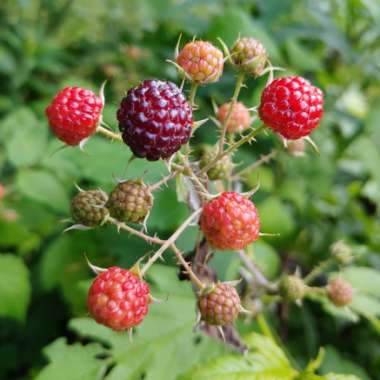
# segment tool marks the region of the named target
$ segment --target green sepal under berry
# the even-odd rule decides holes
[[[106,204],[108,199],[106,194],[101,190],[95,190],[81,191],[72,199],[71,206],[71,214],[73,219],[75,223],[89,227],[94,227],[99,226],[106,222],[107,218],[109,215],[108,209],[106,208]]]
[[[230,156],[227,155],[222,158],[211,168],[206,172],[210,180],[223,180],[228,178],[233,168],[233,164],[231,160]],[[201,152],[199,165],[201,170],[205,167],[213,160],[214,160],[217,154],[218,150],[217,146],[203,145]]]
[[[111,193],[108,200],[107,205],[111,216],[120,221],[138,223],[143,222],[153,205],[153,197],[148,186],[145,185],[141,179],[136,180],[129,180],[118,183]]]

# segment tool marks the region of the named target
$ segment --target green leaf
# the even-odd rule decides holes
[[[279,255],[273,247],[267,243],[263,241],[258,241],[251,245],[253,251],[252,258],[259,268],[268,279],[274,279],[277,275],[280,269],[281,261]]]
[[[100,355],[104,355],[106,351],[101,345],[92,343],[85,346],[78,343],[73,345],[68,345],[65,338],[59,338],[43,350],[50,363],[45,367],[42,370],[35,379],[40,380],[99,380],[103,378],[106,368],[106,363],[104,359],[96,358]]]
[[[49,207],[54,210],[64,213],[67,213],[69,209],[69,199],[62,184],[58,181],[54,175],[49,172],[41,170],[36,170],[26,169],[18,172],[16,179],[16,185],[19,191],[24,195]]]
[[[318,71],[322,67],[321,62],[318,56],[314,54],[304,47],[297,40],[293,39],[288,39],[285,44],[286,50],[289,58],[290,66],[296,68],[300,70],[311,71]]]
[[[178,283],[175,269],[161,265],[155,265],[148,272],[150,282],[153,283],[152,292],[155,297],[163,299],[163,303],[151,305],[149,314],[137,331],[131,343],[127,334],[115,333],[87,318],[72,319],[69,326],[81,336],[98,339],[110,345],[109,355],[115,361],[115,365],[107,376],[106,380],[134,379],[143,379],[162,380],[175,380],[178,375],[195,364],[208,359],[221,352],[223,347],[209,338],[193,334],[192,328],[195,322],[194,296],[189,283]]]
[[[201,380],[274,380],[288,380],[295,379],[297,375],[297,371],[292,368],[288,360],[282,350],[276,345],[272,339],[256,333],[251,333],[245,340],[249,349],[248,354],[244,356],[240,355],[231,355],[217,358],[209,362],[190,371],[180,378],[180,380],[190,380],[194,379]]]
[[[1,301],[0,306],[0,315],[3,317],[9,317],[14,318],[20,321],[24,321],[29,303],[31,292],[31,286],[29,278],[29,273],[28,269],[21,258],[8,254],[0,254],[0,297]]]

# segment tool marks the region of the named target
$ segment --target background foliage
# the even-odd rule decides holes
[[[344,379],[377,379],[380,372],[380,229],[380,128],[380,6],[378,0],[281,0],[234,1],[164,0],[3,0],[0,7],[0,179],[7,190],[0,206],[0,379],[71,379],[165,379],[323,379],[313,374],[316,367],[321,375],[334,372],[348,375],[327,375],[322,378],[331,380]],[[356,265],[343,272],[357,290],[352,309],[341,312],[322,302],[306,301],[303,307],[274,308],[264,315],[273,333],[264,328],[263,320],[242,323],[239,327],[251,351],[246,358],[239,357],[218,343],[192,332],[194,317],[194,300],[188,284],[179,283],[169,258],[165,265],[157,265],[148,273],[155,295],[169,300],[153,307],[151,314],[130,344],[126,336],[110,332],[86,318],[85,296],[92,277],[83,258],[84,251],[99,266],[114,264],[126,267],[152,249],[140,240],[120,234],[110,227],[94,231],[62,234],[64,225],[57,222],[67,217],[75,182],[84,188],[100,186],[109,191],[116,178],[123,178],[130,153],[124,146],[95,137],[88,143],[85,154],[76,149],[66,149],[53,154],[61,144],[49,135],[44,109],[50,98],[65,84],[79,84],[97,90],[107,77],[105,120],[115,127],[115,110],[125,90],[148,76],[178,81],[175,69],[164,61],[171,56],[180,32],[186,41],[194,36],[215,41],[218,36],[230,45],[239,34],[258,37],[268,50],[273,64],[310,78],[326,93],[326,114],[321,126],[313,135],[321,150],[320,158],[309,151],[306,157],[297,160],[282,152],[273,163],[259,170],[262,186],[255,199],[260,212],[264,231],[281,233],[281,237],[264,239],[253,247],[254,258],[267,276],[275,279],[283,270],[292,272],[297,264],[306,271],[330,254],[329,246],[340,238],[350,245],[358,257]],[[187,208],[180,204],[177,209],[175,189],[171,187],[157,194],[148,225],[150,231],[166,237],[187,216]],[[228,68],[222,82],[200,89],[198,120],[212,112],[211,97],[220,104],[230,96],[234,73]],[[235,158],[236,162],[249,162],[281,144],[272,136],[261,136],[258,143],[244,148]],[[138,176],[146,170],[146,182],[158,181],[164,171],[164,165],[137,160],[128,171],[128,177]],[[224,278],[232,279],[237,276],[238,262],[230,253],[219,253],[213,262]],[[264,80],[248,83],[242,95],[246,105],[257,105]],[[200,129],[194,141],[214,141],[216,128],[209,123]],[[180,240],[180,248],[187,251],[193,247],[196,232],[193,227]],[[247,185],[255,184],[257,176],[256,172],[247,178]],[[316,359],[320,345],[325,347],[325,355]]]

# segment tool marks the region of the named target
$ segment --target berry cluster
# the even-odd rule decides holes
[[[251,270],[254,265],[245,255],[245,250],[260,237],[259,211],[250,199],[253,192],[241,193],[230,190],[240,188],[241,173],[235,171],[232,154],[245,142],[251,142],[262,129],[268,127],[288,141],[288,151],[297,157],[305,152],[304,140],[318,125],[323,115],[323,92],[299,76],[282,77],[272,80],[263,91],[259,105],[249,107],[237,100],[247,75],[255,78],[269,73],[273,78],[273,70],[267,52],[259,40],[245,36],[236,41],[230,51],[224,46],[225,54],[209,42],[195,40],[186,44],[176,55],[174,64],[183,78],[181,88],[171,82],[155,79],[146,80],[129,90],[121,101],[116,116],[120,134],[110,131],[102,119],[103,95],[97,96],[92,91],[76,87],[68,87],[59,92],[45,111],[53,133],[68,145],[79,145],[96,132],[125,143],[131,150],[134,158],[144,158],[149,161],[164,160],[169,170],[169,175],[155,184],[147,185],[140,179],[130,179],[118,183],[108,195],[100,189],[79,192],[72,200],[71,211],[74,227],[91,228],[107,223],[161,246],[141,268],[138,264],[129,270],[114,267],[103,269],[91,266],[98,273],[88,293],[88,308],[91,315],[97,322],[117,331],[127,330],[138,325],[147,314],[152,299],[148,285],[143,280],[146,271],[168,248],[172,251],[196,289],[197,306],[202,323],[219,326],[232,325],[242,309],[239,293],[231,283],[220,283],[207,265],[210,256],[218,250],[236,251]],[[189,209],[196,209],[171,237],[165,240],[133,228],[127,224],[145,222],[153,205],[152,192],[176,176],[179,182],[186,176],[187,186],[196,196],[188,196]],[[202,125],[202,121],[194,121],[195,97],[198,86],[218,81],[222,75],[226,60],[239,72],[232,98],[216,109],[216,117],[212,119],[217,126],[220,137],[216,145],[204,145],[196,158],[189,143],[193,131]],[[188,263],[176,245],[176,240],[189,224],[198,220],[209,254],[199,262]],[[299,275],[284,276],[279,283],[271,284],[254,269],[251,274],[258,277],[257,284],[291,302],[300,301],[312,290]],[[352,298],[352,289],[340,280],[334,280],[323,291],[336,306],[348,305]],[[181,90],[187,80],[191,82],[189,101]],[[252,126],[258,118],[265,124],[260,127]],[[210,189],[217,189],[218,193],[212,193]]]

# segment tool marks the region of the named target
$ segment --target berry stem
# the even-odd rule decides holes
[[[261,272],[256,266],[254,262],[248,257],[244,250],[239,250],[238,253],[239,257],[249,271],[253,276],[254,277],[257,284],[258,285],[272,293],[274,293],[277,291],[277,287],[268,280]]]
[[[198,87],[199,87],[199,84],[197,82],[193,81],[192,80],[189,96],[189,101],[190,105],[193,110],[196,108],[195,99]]]
[[[197,218],[202,211],[202,209],[198,209],[187,218],[177,230],[173,233],[169,239],[165,241],[161,247],[154,255],[150,257],[146,264],[145,264],[141,270],[141,275],[143,276],[147,271],[150,267],[152,265],[159,259],[160,259],[163,253],[170,247],[174,244],[176,240],[192,221]]]
[[[195,274],[186,260],[184,259],[182,254],[178,248],[173,244],[172,243],[171,248],[176,256],[181,265],[185,268],[186,272],[189,276],[191,280],[199,289],[203,289],[205,286],[202,282]]]
[[[251,140],[259,133],[265,129],[266,128],[265,124],[260,126],[254,129],[248,134],[236,142],[229,146],[229,148],[218,154],[217,155],[214,160],[210,161],[208,165],[206,165],[203,169],[199,171],[198,175],[200,175],[206,172],[217,163],[220,159],[234,151],[234,150],[238,148],[245,143]]]
[[[259,159],[240,171],[235,174],[230,178],[233,180],[238,180],[244,174],[252,171],[256,169],[263,164],[270,162],[277,154],[277,150],[273,149],[269,154],[265,155],[261,155]]]
[[[222,153],[224,148],[225,140],[228,124],[230,121],[235,103],[236,103],[241,89],[242,88],[245,76],[244,72],[240,71],[238,75],[234,91],[231,100],[228,111],[227,116],[222,125],[221,130],[221,134],[219,142],[219,153]]]
[[[169,181],[175,177],[179,174],[179,170],[175,170],[167,176],[163,178],[159,181],[149,186],[149,190],[153,192],[154,191],[158,189]]]
[[[327,270],[330,266],[331,265],[335,263],[335,259],[331,257],[327,259],[318,264],[304,279],[304,283],[306,284],[310,284],[314,279]]]
[[[121,135],[117,133],[115,133],[99,125],[96,131],[99,133],[112,140],[116,140],[123,141]]]

